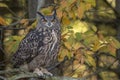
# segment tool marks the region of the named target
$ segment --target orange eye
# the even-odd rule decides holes
[[[40,20],[43,22],[47,22],[48,21],[44,19]]]
[[[51,21],[51,22],[55,22],[55,19],[54,19],[52,20]]]

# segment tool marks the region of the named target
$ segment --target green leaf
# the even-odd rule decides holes
[[[75,32],[76,40],[78,41],[82,40],[82,38],[81,33],[77,32],[76,34]]]
[[[67,26],[68,29],[73,29],[73,27],[71,26]]]
[[[9,8],[7,7],[9,6],[4,3],[0,3],[0,7],[4,7]]]
[[[92,30],[95,32],[97,32],[97,30],[96,26],[91,26]]]

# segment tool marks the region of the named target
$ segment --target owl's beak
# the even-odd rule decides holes
[[[47,25],[48,27],[52,27],[52,23],[48,22]]]

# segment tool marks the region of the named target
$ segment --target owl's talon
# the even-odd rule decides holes
[[[48,76],[53,76],[53,74],[49,72],[45,73],[44,74]]]
[[[35,73],[39,76],[44,76],[43,72],[37,68],[36,68],[33,73]]]
[[[41,72],[44,72],[42,73],[48,76],[53,76],[52,72],[51,74],[47,69],[41,67],[40,70],[41,68]]]
[[[33,73],[35,73],[39,76],[43,76],[44,78],[45,75],[49,76],[53,76],[53,74],[47,71],[49,70],[43,68],[39,68],[41,69],[36,68]]]

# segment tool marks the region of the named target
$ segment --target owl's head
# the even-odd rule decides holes
[[[42,12],[37,12],[40,17],[39,22],[39,24],[42,26],[40,27],[45,27],[49,28],[56,27],[54,26],[58,23],[58,19],[56,17],[56,10],[54,10],[52,15],[46,16],[41,13]]]

